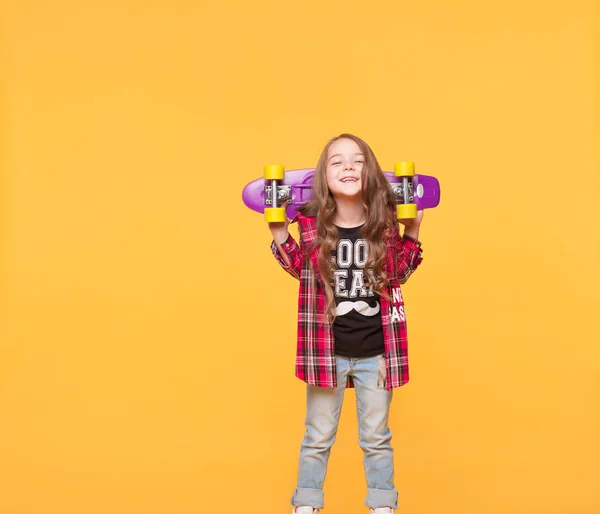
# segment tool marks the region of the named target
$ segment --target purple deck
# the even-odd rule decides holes
[[[285,171],[284,181],[278,181],[278,184],[291,186],[291,192],[292,202],[287,205],[286,212],[289,219],[293,218],[300,206],[312,198],[312,180],[314,173],[314,168]],[[438,180],[432,176],[417,174],[413,177],[415,200],[418,210],[436,207],[439,203],[441,191]],[[264,192],[265,180],[261,177],[247,184],[243,190],[242,195],[243,202],[247,207],[260,213],[264,213]],[[388,181],[392,184],[401,182],[401,178],[396,176],[391,172],[384,172]]]

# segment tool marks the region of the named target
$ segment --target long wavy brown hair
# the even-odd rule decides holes
[[[362,185],[362,199],[367,219],[361,230],[361,237],[367,241],[368,255],[364,268],[365,280],[365,287],[373,286],[373,291],[389,299],[386,289],[390,282],[384,269],[386,257],[386,240],[391,237],[397,228],[395,224],[395,204],[393,192],[373,152],[367,143],[355,135],[344,133],[331,139],[323,150],[317,164],[313,181],[313,198],[300,208],[300,212],[306,216],[316,217],[317,227],[317,237],[307,253],[308,257],[315,246],[319,246],[318,261],[318,269],[323,281],[326,298],[326,312],[335,320],[335,303],[333,294],[335,261],[331,252],[336,246],[339,236],[337,228],[333,222],[336,211],[336,202],[327,185],[326,175],[328,150],[333,143],[341,139],[350,139],[357,143],[364,155],[364,163],[361,177]]]

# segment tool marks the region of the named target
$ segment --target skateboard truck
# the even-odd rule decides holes
[[[265,205],[271,205],[264,208],[264,215],[267,222],[286,222],[286,211],[285,207],[279,207],[280,201],[282,205],[287,204],[290,192],[283,185],[283,188],[278,188],[278,182],[284,179],[285,175],[284,166],[280,165],[266,165],[264,168],[264,178],[266,182],[270,182],[270,186],[265,185]]]
[[[287,203],[291,203],[291,191],[292,187],[288,185],[280,185],[276,187],[277,192],[277,196],[276,201],[278,204]],[[268,185],[264,187],[265,195],[265,205],[272,205],[272,193],[273,185]]]
[[[415,162],[399,162],[394,164],[394,175],[401,178],[401,182],[391,188],[399,200],[396,206],[396,215],[398,219],[403,219],[416,218],[417,214],[417,204],[413,202],[415,201],[413,178],[415,175]]]

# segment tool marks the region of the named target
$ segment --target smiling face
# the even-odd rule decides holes
[[[344,138],[338,140],[331,144],[328,150],[326,168],[326,179],[328,188],[334,197],[344,197],[350,199],[360,199],[362,195],[363,169],[365,161],[365,156],[362,152],[358,144],[353,140]]]

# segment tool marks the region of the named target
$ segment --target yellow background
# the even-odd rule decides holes
[[[7,0],[2,5],[1,176],[0,514],[170,514],[256,512],[267,514],[289,512],[304,419],[304,386],[294,375],[296,282],[279,268],[269,252],[270,235],[260,215],[242,206],[241,187],[261,175],[263,163],[282,163],[289,169],[313,166],[327,139],[343,131],[355,132],[371,145],[385,170],[400,160],[416,160],[418,172],[437,175],[443,187],[441,207],[426,212],[421,232],[425,261],[404,289],[409,321],[411,382],[395,392],[391,423],[402,514],[590,514],[600,512],[600,392],[599,271],[599,100],[600,8],[594,0],[367,2],[252,2]],[[366,513],[362,453],[358,446],[353,391],[348,392],[325,486],[327,513]]]

